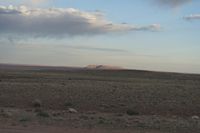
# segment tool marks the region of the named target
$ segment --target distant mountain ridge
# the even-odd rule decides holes
[[[89,69],[102,70],[120,70],[124,68],[117,66],[103,65],[89,65],[85,67],[85,69]]]

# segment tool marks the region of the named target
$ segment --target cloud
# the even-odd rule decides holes
[[[187,20],[200,20],[200,14],[191,14],[193,15],[185,16],[184,19]]]
[[[85,46],[73,46],[67,45],[68,48],[76,49],[85,50],[102,51],[103,52],[114,52],[125,53],[129,52],[127,50],[112,48],[101,48],[97,47]]]
[[[182,5],[193,1],[194,0],[153,0],[160,5],[164,6],[173,7],[177,7]]]
[[[41,5],[52,4],[54,3],[53,0],[23,0],[22,3],[26,5],[28,5],[32,7],[36,7]]]
[[[36,4],[41,3],[49,0],[31,0],[31,2]]]
[[[25,6],[18,6],[20,7],[10,6],[6,7],[4,6],[0,6],[0,35],[15,35],[37,37],[63,37],[67,35],[69,36],[86,35],[94,35],[99,34],[114,33],[134,31],[157,31],[161,28],[159,24],[155,24],[144,26],[140,26],[130,25],[125,23],[117,24],[105,19],[105,16],[100,12],[91,12],[81,11],[77,9],[71,8],[51,8],[47,9],[35,8],[29,8]]]

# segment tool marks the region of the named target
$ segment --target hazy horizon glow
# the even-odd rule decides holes
[[[149,0],[145,1],[137,0],[129,0],[121,1],[111,0],[107,1],[103,0],[95,0],[91,2],[91,0],[60,0],[0,0],[0,63],[28,64],[62,66],[86,66],[90,64],[98,64],[118,66],[126,68],[148,70],[165,71],[195,73],[200,73],[200,36],[200,1],[194,0]]]

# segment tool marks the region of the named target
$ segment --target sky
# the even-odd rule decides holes
[[[125,0],[121,1],[113,0],[13,0],[0,0],[0,63],[26,64],[35,65],[68,66],[86,66],[90,64],[96,64],[118,66],[131,69],[162,71],[193,73],[200,73],[200,7],[200,0]]]

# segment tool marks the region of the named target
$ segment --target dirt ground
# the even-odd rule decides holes
[[[121,132],[126,133],[164,133],[166,132],[162,132],[147,130],[149,131],[141,130],[116,130],[112,129],[111,131],[111,129],[107,130],[99,129],[70,129],[54,127],[28,127],[30,128],[18,127],[14,128],[12,127],[9,127],[5,128],[1,128],[0,131],[2,133],[123,133]]]
[[[109,129],[111,130],[101,129],[70,129],[54,127],[41,127],[27,128],[23,128],[17,127],[19,128],[13,128],[13,127],[11,128],[7,127],[9,128],[4,128],[0,129],[0,132],[3,133],[166,133],[166,132],[150,130],[115,130],[113,129],[114,130]]]
[[[109,132],[130,133],[198,133],[200,130],[200,75],[169,73],[127,70],[98,70],[66,69],[50,68],[18,67],[19,68],[9,67],[9,69],[0,67],[0,133],[60,133],[64,133],[68,132],[73,133],[80,133],[85,132],[90,133],[105,133]]]

